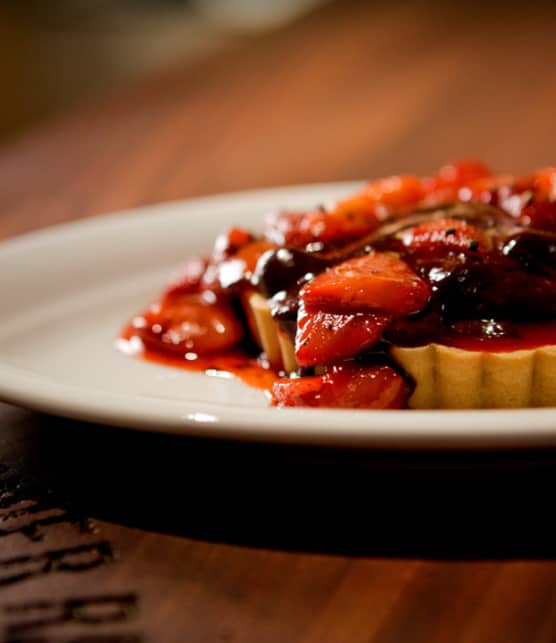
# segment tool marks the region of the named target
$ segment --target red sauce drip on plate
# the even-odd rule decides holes
[[[224,353],[192,359],[187,359],[170,352],[163,352],[145,346],[137,336],[136,331],[130,323],[121,334],[119,338],[125,342],[135,341],[139,347],[139,350],[126,350],[147,361],[184,370],[204,373],[210,376],[218,376],[223,373],[231,374],[250,386],[265,390],[270,390],[279,377],[275,372],[267,368],[259,359],[249,356],[242,351],[238,349]]]

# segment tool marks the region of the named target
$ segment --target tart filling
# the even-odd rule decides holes
[[[333,205],[303,212],[278,212],[267,216],[264,234],[259,237],[237,227],[218,237],[211,257],[191,259],[158,301],[131,322],[123,336],[140,342],[146,353],[171,357],[189,368],[214,371],[223,368],[243,375],[257,368],[275,406],[332,406],[346,408],[484,408],[556,405],[556,168],[548,168],[520,178],[495,175],[480,162],[464,161],[447,166],[431,177],[398,176],[371,182],[359,194]]]

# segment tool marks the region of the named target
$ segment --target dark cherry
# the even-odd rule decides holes
[[[513,259],[527,271],[542,274],[551,277],[556,277],[556,233],[545,232],[538,230],[524,230],[523,232],[511,236],[503,241],[501,252],[504,256]]]
[[[513,269],[486,262],[456,269],[448,282],[441,290],[442,311],[444,318],[450,321],[487,318],[532,321],[556,317],[556,279],[528,273],[518,269]]]
[[[331,265],[330,261],[321,257],[317,254],[296,249],[281,248],[267,252],[260,257],[253,276],[253,282],[265,295],[270,297],[281,291],[289,291],[300,286],[304,281],[321,272]]]
[[[394,320],[384,334],[384,339],[393,344],[403,346],[420,346],[439,340],[447,333],[448,329],[443,319],[438,306],[433,306],[423,313],[404,318]]]

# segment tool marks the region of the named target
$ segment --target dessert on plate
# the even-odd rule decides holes
[[[496,175],[480,161],[460,161],[445,166],[430,177],[402,175],[372,181],[352,196],[333,204],[319,204],[304,212],[278,211],[267,215],[260,235],[236,226],[218,236],[211,255],[187,259],[160,299],[131,320],[122,334],[148,358],[211,373],[225,370],[269,391],[272,405],[281,407],[298,406],[379,409],[418,408],[493,408],[556,405],[556,167],[547,168],[522,176]]]

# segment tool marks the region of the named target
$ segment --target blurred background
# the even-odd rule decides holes
[[[295,22],[303,25],[307,39],[313,41],[317,29],[322,34],[322,57],[313,61],[325,77],[329,50],[337,51],[338,59],[347,62],[345,94],[336,96],[338,115],[342,119],[342,101],[359,102],[372,118],[396,120],[397,106],[384,100],[413,101],[416,112],[422,112],[424,99],[430,112],[438,114],[439,124],[448,119],[464,120],[470,112],[481,111],[486,130],[475,134],[488,137],[488,128],[512,109],[507,101],[546,100],[546,96],[538,91],[537,83],[553,86],[556,65],[555,2],[469,2],[455,3],[426,0],[370,0],[363,2],[348,0],[131,0],[0,0],[0,141],[18,136],[33,124],[171,65],[194,65],[202,59],[257,39],[264,41],[267,34],[283,32],[286,39]],[[319,52],[309,46],[303,62],[319,57]],[[522,134],[521,124],[514,122],[508,136]],[[377,114],[376,98],[392,112]],[[322,94],[322,77],[315,77],[316,94]],[[285,57],[284,67],[298,63]],[[441,96],[438,80],[446,80]],[[356,54],[345,60],[346,49]],[[556,107],[554,91],[548,99]],[[430,93],[431,84],[437,85],[437,93]],[[303,48],[303,40],[291,44]],[[269,50],[276,42],[269,40]]]
[[[214,51],[236,43],[255,33],[278,29],[307,12],[324,0],[22,0],[0,0],[0,76],[2,100],[0,104],[0,137],[5,138],[23,131],[35,122],[68,108],[82,100],[100,95],[143,75],[177,62],[191,63]]]
[[[478,156],[500,171],[516,173],[555,163],[556,119],[556,4],[552,0],[447,2],[443,0],[48,0],[0,0],[0,199],[2,235],[81,216],[189,196],[273,185],[364,178],[404,172],[427,174],[450,159]]]

